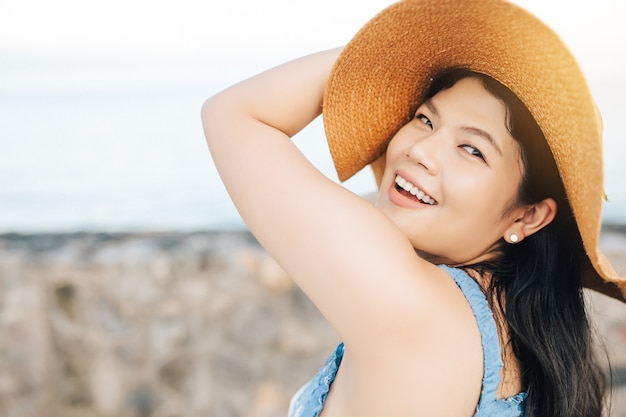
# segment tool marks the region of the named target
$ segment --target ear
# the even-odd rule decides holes
[[[515,219],[511,225],[507,229],[503,238],[508,242],[514,244],[535,233],[552,222],[556,215],[558,207],[555,201],[551,198],[546,198],[540,202],[532,205],[521,207],[517,210]]]

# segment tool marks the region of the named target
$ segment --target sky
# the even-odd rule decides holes
[[[180,91],[193,92],[192,109],[176,109],[181,119],[166,117],[158,122],[175,126],[176,138],[182,125],[202,137],[197,114],[201,101],[231,84],[289,59],[347,43],[363,24],[393,1],[389,0],[56,0],[0,0],[0,102],[10,111],[0,112],[0,123],[4,119],[10,127],[16,111],[28,111],[16,119],[28,121],[33,109],[10,104],[17,97],[39,97],[48,90],[65,93],[73,90],[134,91]],[[623,116],[626,112],[626,4],[623,0],[596,0],[589,2],[574,0],[516,0],[514,2],[534,13],[560,35],[578,59],[605,119],[605,170],[607,174],[608,196],[626,206],[626,193],[621,182],[625,175],[622,152],[626,149]],[[12,161],[2,161],[0,167],[16,166],[17,172],[27,182],[29,173],[20,164],[24,161],[44,167],[49,155],[34,161],[20,143],[13,143],[9,133],[0,136],[0,155],[7,155],[7,148],[23,147],[13,152],[23,156]],[[44,115],[65,129],[76,129],[91,118],[105,118],[104,113],[75,119],[73,113],[57,114],[61,108],[57,102],[52,112],[42,107]],[[34,142],[49,137],[47,121],[28,124]],[[103,177],[101,164],[90,159],[94,176]],[[63,135],[83,141],[83,132],[63,130]],[[86,130],[117,124],[99,120],[99,124],[85,126]],[[76,160],[83,161],[96,145],[81,143],[89,152]],[[115,113],[116,122],[121,123],[128,115]],[[119,139],[121,147],[128,132],[122,132]],[[140,138],[149,134],[132,131]],[[57,148],[55,141],[49,141],[53,149]],[[37,190],[38,179],[32,181]]]
[[[89,83],[89,77],[105,82],[129,80],[147,83],[168,77],[180,79],[213,75],[219,72],[240,76],[248,69],[250,74],[269,65],[304,54],[344,44],[373,15],[393,1],[389,0],[161,0],[1,0],[0,5],[0,78],[0,88],[32,86],[61,83],[65,75],[72,74],[75,82]],[[586,73],[593,77],[616,76],[626,73],[626,2],[619,0],[596,0],[589,2],[566,0],[517,0],[518,4],[534,13],[559,33],[572,50]]]

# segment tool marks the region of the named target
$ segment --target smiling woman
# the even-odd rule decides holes
[[[503,1],[401,0],[369,21],[344,48],[330,50],[291,61],[240,83],[209,99],[203,107],[204,132],[217,168],[233,202],[251,231],[325,316],[343,340],[320,371],[292,398],[291,417],[379,415],[480,416],[600,416],[604,407],[605,377],[596,359],[582,291],[584,285],[623,301],[626,295],[626,278],[618,276],[597,248],[602,200],[602,124],[582,73],[568,49],[550,28],[521,8]],[[372,163],[380,190],[372,205],[322,175],[288,140],[318,116],[322,111],[328,143],[340,179],[345,179]]]
[[[466,77],[429,98],[417,109],[415,118],[399,130],[387,147],[386,164],[393,163],[395,168],[386,170],[381,182],[381,189],[389,189],[389,193],[380,193],[375,205],[404,230],[412,244],[422,255],[434,263],[457,264],[476,264],[476,257],[487,258],[493,245],[511,227],[510,223],[516,218],[539,221],[535,227],[542,227],[552,219],[554,208],[543,204],[533,205],[533,215],[525,219],[526,215],[514,209],[517,199],[517,193],[524,173],[520,150],[506,123],[509,111],[503,102],[486,90],[482,82],[469,73]],[[521,220],[515,234],[520,237],[534,233],[527,225],[523,233]],[[430,214],[417,210],[422,202],[432,206]],[[419,200],[412,195],[411,188],[424,196]],[[405,182],[399,192],[398,182]],[[548,216],[539,220],[538,215]],[[403,192],[409,185],[409,193]],[[421,170],[413,169],[416,164]]]

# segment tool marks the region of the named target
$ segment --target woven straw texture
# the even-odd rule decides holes
[[[332,71],[324,97],[323,118],[330,150],[340,180],[345,180],[367,165],[381,158],[372,166],[378,177],[384,165],[384,152],[391,137],[409,120],[421,100],[431,78],[447,67],[464,67],[491,76],[512,90],[528,108],[544,133],[556,161],[575,215],[590,263],[586,285],[623,301],[626,296],[626,278],[620,278],[598,249],[603,194],[602,155],[602,121],[584,77],[575,59],[557,35],[537,18],[515,5],[499,0],[405,0],[388,7],[364,26],[343,50]]]

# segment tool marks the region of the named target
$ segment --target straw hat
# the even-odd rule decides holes
[[[330,75],[324,98],[323,117],[330,150],[340,180],[345,180],[370,163],[379,181],[384,165],[384,153],[389,140],[411,117],[428,86],[430,78],[447,68],[462,67],[491,76],[512,90],[528,108],[542,130],[553,153],[578,225],[590,265],[585,276],[585,285],[622,301],[626,300],[626,277],[619,277],[606,259],[598,250],[603,195],[602,152],[602,121],[584,77],[573,56],[557,35],[538,19],[519,7],[501,0],[403,0],[387,8],[366,24],[343,50]]]

